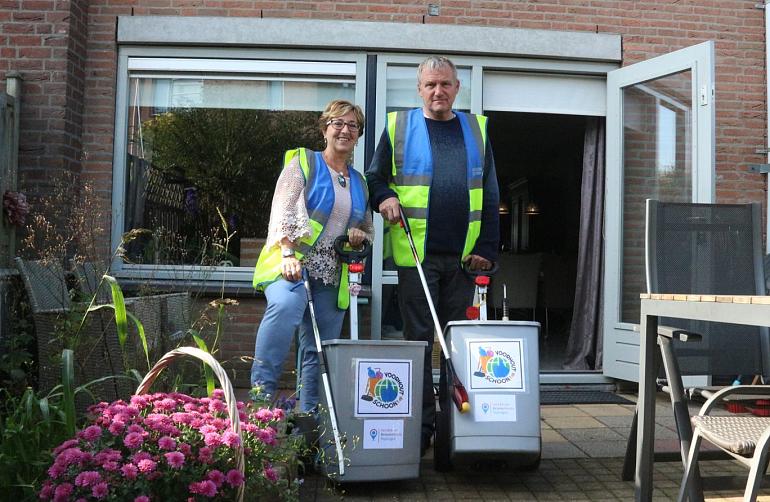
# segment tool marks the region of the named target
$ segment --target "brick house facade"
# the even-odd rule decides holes
[[[445,25],[449,38],[453,25],[619,34],[622,38],[622,66],[628,65],[708,40],[716,41],[716,201],[721,202],[765,202],[767,182],[762,175],[750,171],[747,165],[765,161],[756,151],[767,144],[767,121],[764,12],[751,0],[710,0],[673,2],[669,0],[556,0],[522,1],[436,0],[441,15],[427,16],[428,3],[405,0],[361,1],[352,0],[302,1],[116,0],[0,0],[0,83],[9,71],[19,71],[23,77],[19,176],[25,191],[45,190],[46,181],[55,170],[74,172],[97,187],[107,215],[111,206],[117,67],[117,16],[199,16],[249,18],[290,18],[339,20],[341,30],[347,20],[393,23]],[[263,302],[245,293],[239,307],[233,312],[222,347],[224,359],[233,360],[252,351],[255,325],[261,317]],[[237,376],[240,385],[245,384],[245,371]],[[246,369],[244,363],[235,363],[236,368]]]

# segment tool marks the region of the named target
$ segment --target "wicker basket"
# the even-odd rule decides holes
[[[241,440],[236,452],[237,469],[245,476],[245,463],[242,436],[236,398],[230,381],[225,371],[215,358],[208,353],[194,347],[181,347],[166,353],[146,375],[136,390],[137,395],[145,394],[161,372],[175,360],[188,356],[196,358],[208,365],[218,379],[222,388],[233,432],[237,434]],[[237,501],[242,502],[244,495],[244,484],[240,484]]]

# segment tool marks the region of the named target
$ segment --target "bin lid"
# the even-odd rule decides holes
[[[474,320],[462,320],[460,321],[451,321],[447,323],[447,327],[455,325],[464,326],[501,326],[506,327],[523,326],[540,328],[541,326],[540,322],[528,321],[513,321],[491,320],[484,321]]]
[[[382,346],[417,347],[427,347],[428,343],[425,341],[385,340],[361,340],[339,339],[334,339],[321,342],[323,346],[342,345],[373,346]]]

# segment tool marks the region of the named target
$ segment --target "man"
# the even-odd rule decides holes
[[[430,342],[425,357],[421,454],[429,447],[435,426],[435,402],[433,393],[431,355],[434,336],[434,326],[416,267],[404,232],[399,226],[399,205],[408,218],[429,289],[441,323],[465,318],[465,310],[472,302],[474,286],[472,280],[459,268],[462,261],[472,270],[488,270],[497,258],[499,238],[498,208],[499,194],[492,152],[487,136],[486,117],[454,111],[452,107],[460,88],[455,66],[448,58],[433,56],[420,63],[417,74],[417,90],[423,101],[422,109],[389,113],[386,126],[367,174],[371,203],[374,210],[379,211],[389,227],[385,255],[391,254],[398,268],[398,295],[406,339]]]

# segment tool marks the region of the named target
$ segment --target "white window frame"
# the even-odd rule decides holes
[[[127,135],[128,123],[129,75],[161,77],[168,75],[198,77],[214,71],[245,78],[249,75],[262,79],[267,75],[280,76],[281,80],[291,79],[333,82],[341,76],[352,76],[355,80],[355,102],[365,110],[366,80],[366,54],[331,51],[211,48],[121,46],[118,54],[117,85],[113,164],[112,199],[111,251],[118,249],[124,232]],[[158,264],[128,264],[115,255],[112,265],[112,272],[123,278],[132,279],[173,281],[181,279],[198,283],[227,281],[230,288],[250,288],[254,267],[232,267]],[[358,171],[364,169],[364,149],[362,144],[354,152],[354,165]]]

